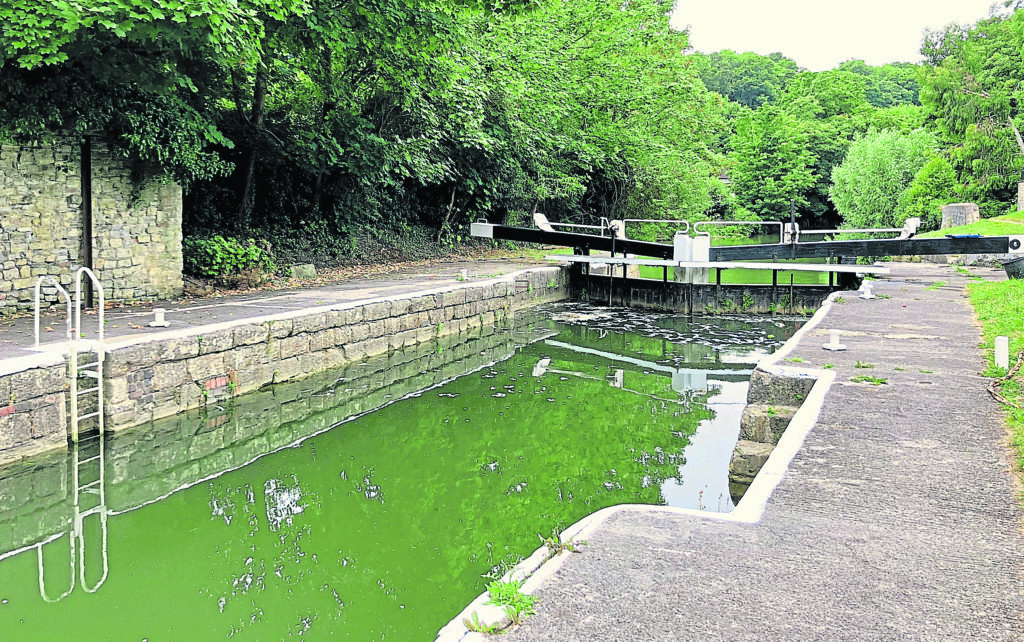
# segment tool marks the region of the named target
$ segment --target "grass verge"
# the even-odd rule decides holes
[[[1016,213],[982,220],[973,224],[942,229],[920,234],[915,238],[944,238],[946,234],[980,234],[984,236],[998,236],[1024,234],[1024,220],[1020,213]]]
[[[1006,374],[1006,370],[994,366],[993,344],[996,336],[1005,336],[1009,337],[1010,361],[1011,368],[1015,362],[1016,356],[1024,347],[1024,280],[1007,280],[999,282],[970,283],[968,287],[971,302],[982,324],[985,346],[988,352],[988,367],[984,375],[994,377],[1000,377]],[[1013,449],[1018,475],[1024,472],[1024,408],[1007,408],[1010,442]],[[1009,402],[1019,406],[1024,405],[1024,390],[1022,374],[1018,373],[1014,378],[1001,384],[1001,393]]]

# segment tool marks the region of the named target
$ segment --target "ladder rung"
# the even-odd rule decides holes
[[[100,505],[81,512],[80,512],[79,516],[83,519],[90,516],[94,514],[101,514],[103,506]]]
[[[88,489],[101,483],[101,480],[98,480],[98,479],[93,481],[86,484],[80,485],[79,490],[80,492],[84,490]]]
[[[83,460],[79,460],[79,466],[89,463],[98,459],[100,459],[101,455],[96,455]]]
[[[94,412],[84,415],[82,415],[78,417],[78,421],[82,421],[88,419],[99,416],[99,411]]]
[[[96,488],[83,488],[78,492],[82,493],[93,494],[98,494],[100,493],[100,489]]]
[[[95,370],[88,370],[80,369],[78,373],[80,377],[81,376],[85,376],[98,379],[100,378],[99,372]]]
[[[79,395],[79,396],[88,394],[99,391],[100,388],[97,386],[98,387],[94,387],[82,390],[79,390],[77,394]]]

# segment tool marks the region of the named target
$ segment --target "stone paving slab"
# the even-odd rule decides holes
[[[1007,454],[1003,416],[987,392],[979,330],[963,291],[968,278],[946,267],[926,264],[893,264],[893,278],[876,282],[875,293],[892,297],[866,301],[849,292],[788,356],[813,369],[831,363],[836,377],[818,419],[768,503],[761,521],[753,524],[720,521],[658,509],[616,511],[589,535],[582,553],[565,556],[562,566],[538,588],[538,613],[504,638],[512,641],[561,640],[1024,640],[1024,537],[1021,533],[1021,511]],[[843,328],[847,352],[832,353],[822,350],[829,328]],[[886,385],[874,386],[849,381],[860,373],[887,378]]]

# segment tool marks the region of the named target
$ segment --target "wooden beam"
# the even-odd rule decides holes
[[[494,225],[488,225],[489,238],[522,242],[529,242],[566,247],[580,248],[584,250],[613,251],[613,238],[569,232],[549,232],[537,229]],[[625,253],[666,259],[673,258],[673,245],[625,239],[614,239],[614,249],[615,253]],[[474,224],[473,236],[484,236],[477,233],[476,228],[481,224]]]
[[[686,268],[710,268],[719,270],[730,269],[740,269],[809,272],[853,273],[890,274],[890,268],[876,265],[839,264],[817,263],[747,262],[727,261],[680,261],[600,256],[547,255],[545,259],[567,263],[574,263],[618,265],[631,265]]]
[[[1009,237],[911,239],[890,239],[837,241],[782,244],[710,247],[710,261],[763,260],[781,260],[801,258],[818,258],[839,257],[925,255],[960,254],[1000,254],[1009,252]]]

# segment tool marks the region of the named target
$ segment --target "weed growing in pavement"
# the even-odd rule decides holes
[[[858,383],[866,383],[877,386],[887,384],[887,378],[876,377],[864,375],[859,375],[851,378],[851,382]]]

